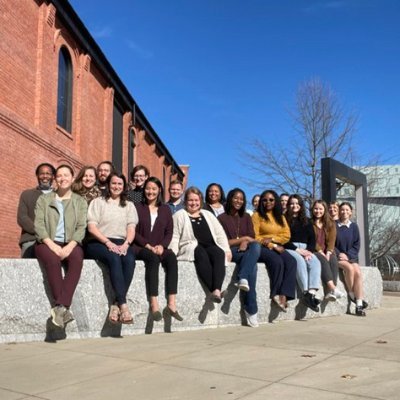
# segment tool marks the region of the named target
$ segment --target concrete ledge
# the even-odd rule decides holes
[[[384,291],[395,292],[400,292],[400,281],[383,281],[383,289]]]
[[[143,262],[137,262],[134,278],[127,298],[136,323],[130,326],[111,325],[107,320],[109,301],[113,296],[107,269],[91,260],[85,260],[81,278],[71,308],[76,319],[64,330],[53,326],[49,319],[50,302],[45,290],[46,284],[37,260],[0,259],[0,343],[32,341],[51,341],[66,338],[81,338],[129,335],[157,332],[166,332],[239,325],[244,323],[238,291],[230,281],[235,268],[235,264],[228,265],[224,286],[227,292],[221,305],[216,305],[207,300],[205,292],[198,280],[193,264],[184,262],[179,264],[179,280],[177,301],[179,311],[184,318],[183,322],[165,320],[154,323],[149,316],[145,290]],[[257,287],[259,314],[259,323],[265,323],[281,320],[324,317],[343,314],[350,309],[354,313],[354,305],[349,305],[346,298],[336,302],[321,303],[321,313],[313,313],[296,300],[292,301],[287,313],[281,313],[269,300],[269,279],[264,265],[259,263]],[[365,297],[371,308],[379,308],[382,298],[382,281],[379,269],[372,267],[363,267]],[[163,271],[160,267],[160,307],[165,307]],[[323,293],[322,287],[318,295],[322,299]],[[338,287],[344,291],[343,285],[340,281]]]

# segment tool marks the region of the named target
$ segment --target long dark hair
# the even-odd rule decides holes
[[[289,225],[291,226],[294,219],[292,208],[290,207],[290,203],[292,199],[297,199],[300,207],[297,217],[301,224],[303,226],[307,225],[308,221],[306,210],[304,203],[304,201],[301,196],[297,194],[292,194],[294,195],[290,195],[288,201],[287,206],[287,210],[285,216]]]
[[[221,185],[217,183],[210,183],[207,187],[205,193],[205,202],[206,204],[210,204],[210,202],[209,191],[212,186],[214,186],[218,187],[219,191],[220,191],[221,197],[219,202],[224,205],[226,200],[225,194],[223,189]]]
[[[284,219],[282,213],[282,208],[280,203],[278,194],[275,191],[271,190],[266,190],[261,193],[260,198],[260,199],[257,211],[261,217],[268,221],[270,221],[269,220],[266,209],[263,202],[263,197],[267,194],[271,194],[274,198],[274,207],[272,210],[272,214],[275,220],[278,224],[279,225],[283,227],[285,226]]]
[[[110,188],[110,184],[112,177],[116,177],[122,179],[123,181],[123,191],[121,192],[119,205],[122,207],[125,207],[127,203],[127,181],[125,175],[117,172],[112,172],[108,177],[106,183],[106,187],[107,189],[104,198],[107,200],[111,198]]]
[[[245,193],[242,189],[238,188],[234,188],[228,192],[227,198],[225,206],[225,210],[226,214],[231,215],[231,213],[233,209],[232,202],[233,198],[237,193],[241,193],[244,201],[242,206],[238,211],[239,216],[242,218],[245,212],[246,208],[247,201],[246,203],[246,197]]]
[[[148,204],[147,197],[146,199],[145,189],[147,185],[147,184],[151,182],[156,184],[159,189],[159,192],[156,201],[156,205],[159,206],[163,203],[164,193],[163,187],[161,182],[158,178],[154,177],[149,177],[145,182],[143,186],[144,193],[142,202],[145,204]]]

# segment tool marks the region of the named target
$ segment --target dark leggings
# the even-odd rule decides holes
[[[147,296],[158,296],[159,278],[159,270],[160,262],[163,267],[166,275],[165,279],[166,295],[177,294],[178,271],[176,255],[170,250],[165,248],[161,257],[157,255],[150,250],[143,247],[137,254],[137,260],[143,260],[145,264],[145,277]]]
[[[116,300],[119,305],[127,303],[126,296],[133,278],[135,266],[135,256],[131,247],[128,247],[127,254],[121,256],[108,250],[108,249],[104,244],[97,241],[93,241],[88,243],[86,247],[86,255],[88,258],[92,258],[101,262],[109,268],[111,282],[116,296]],[[118,245],[122,245],[125,240],[123,239],[117,239],[110,238],[107,239]]]
[[[83,262],[84,255],[81,246],[77,245],[66,259],[62,261],[46,244],[36,244],[35,251],[37,258],[46,271],[48,282],[56,305],[63,305],[67,307],[71,305],[73,295],[80,278]],[[62,262],[66,267],[65,277],[62,274]],[[63,247],[66,245],[58,243],[57,244]]]
[[[225,253],[221,248],[215,245],[204,247],[199,245],[195,248],[194,255],[195,259],[194,262],[198,276],[211,293],[216,289],[221,290],[225,275]]]
[[[329,262],[322,254],[321,254],[317,252],[315,254],[321,264],[321,279],[323,284],[325,284],[329,281],[333,281],[333,282],[336,287],[338,275],[338,263],[337,258],[335,254],[331,254]]]

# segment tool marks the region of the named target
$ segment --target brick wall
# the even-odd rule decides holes
[[[62,162],[70,163],[76,170],[87,164],[97,165],[100,160],[111,159],[112,147],[114,89],[92,61],[90,54],[86,54],[71,34],[61,23],[57,17],[57,11],[52,3],[38,0],[22,0],[15,2],[7,0],[0,0],[0,25],[1,29],[0,52],[0,135],[1,141],[0,178],[5,189],[0,199],[0,258],[19,256],[18,242],[20,230],[16,223],[16,209],[20,193],[25,189],[36,186],[35,169],[38,164],[46,161],[57,165]],[[71,57],[73,68],[73,98],[72,131],[68,133],[56,125],[59,50],[63,45],[67,48]],[[161,179],[163,175],[163,167],[170,174],[170,167],[155,143],[149,141],[147,133],[139,128],[137,145],[134,151],[134,164],[142,163],[148,166],[153,174]],[[132,166],[128,166],[128,131],[132,121],[131,108],[124,110],[123,123],[123,161],[124,171],[131,170]]]

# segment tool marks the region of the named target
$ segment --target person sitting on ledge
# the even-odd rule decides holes
[[[283,214],[279,198],[276,192],[272,190],[265,190],[260,196],[260,200],[258,210],[252,216],[256,240],[262,245],[259,262],[265,263],[267,268],[270,280],[270,299],[277,305],[281,311],[285,312],[288,305],[287,301],[295,299],[296,277],[296,260],[285,250],[284,246],[290,239],[290,229]]]
[[[43,163],[37,166],[35,174],[39,185],[36,188],[23,191],[20,197],[18,206],[17,217],[17,222],[21,229],[21,235],[19,243],[21,250],[21,258],[35,258],[34,246],[36,242],[34,226],[35,210],[36,203],[40,195],[52,192],[52,186],[55,174],[55,170],[54,166],[48,163]]]
[[[316,256],[319,260],[321,264],[321,277],[322,283],[327,287],[327,292],[325,299],[329,301],[335,301],[343,297],[344,293],[337,289],[338,267],[338,262],[335,252],[336,230],[336,225],[328,213],[328,207],[325,201],[321,200],[316,200],[311,206],[314,231],[316,236]]]
[[[358,225],[350,220],[352,215],[353,208],[349,202],[343,202],[339,207],[339,218],[336,222],[337,230],[336,243],[335,245],[337,257],[339,262],[339,266],[344,272],[346,286],[350,300],[356,304],[356,310],[355,312],[357,316],[366,316],[364,309],[368,308],[368,303],[363,300],[363,281],[361,269],[358,263],[358,255],[360,248],[360,237]]]
[[[170,182],[169,191],[169,199],[167,203],[166,204],[170,207],[172,214],[173,214],[183,208],[184,208],[184,203],[182,198],[183,192],[183,185],[182,181],[178,180],[174,180]]]
[[[285,214],[290,230],[291,237],[289,242],[284,246],[289,253],[296,259],[297,265],[297,281],[303,295],[302,300],[304,304],[314,312],[319,312],[319,308],[320,300],[316,298],[316,293],[320,287],[321,267],[321,263],[314,254],[315,250],[315,235],[312,223],[307,217],[304,202],[301,196],[297,194],[289,195],[286,212]]]
[[[179,321],[183,320],[176,307],[176,299],[178,280],[178,268],[176,256],[168,247],[171,241],[173,232],[173,227],[172,214],[168,205],[162,204],[163,194],[163,187],[159,179],[155,177],[149,177],[144,184],[144,200],[136,205],[139,218],[139,222],[136,228],[136,233],[133,247],[138,260],[143,260],[145,264],[145,274],[146,290],[150,305],[150,310],[152,317],[155,321],[160,321],[164,315],[173,317]],[[159,269],[160,263],[163,267],[166,275],[166,283],[167,305],[161,314],[158,301],[159,275]]]
[[[335,201],[333,201],[329,203],[328,211],[330,216],[333,221],[337,221],[339,218],[339,202]]]
[[[79,172],[72,186],[72,191],[82,196],[86,200],[88,204],[94,199],[101,196],[102,192],[97,185],[97,174],[95,166],[84,166]]]
[[[110,174],[116,172],[116,170],[112,162],[107,160],[106,160],[99,163],[97,169],[98,187],[100,190],[103,197],[106,193],[107,187],[107,179]]]
[[[131,181],[130,184],[130,189],[127,194],[129,200],[135,203],[139,203],[143,201],[144,197],[144,185],[150,174],[149,170],[146,166],[142,165],[136,165],[132,170],[130,174]]]
[[[213,213],[217,217],[225,212],[224,206],[225,204],[225,195],[223,189],[221,185],[217,183],[210,183],[207,187],[205,194],[205,200],[204,209],[205,209]]]
[[[133,324],[133,318],[128,306],[126,296],[133,278],[135,266],[135,256],[131,247],[135,234],[135,227],[139,221],[134,204],[126,200],[126,193],[127,183],[124,175],[112,172],[107,179],[107,186],[106,195],[95,199],[90,203],[88,213],[88,231],[95,240],[89,240],[86,247],[86,256],[97,260],[103,263],[109,268],[110,278],[115,294],[115,301],[111,304],[108,319],[113,324]]]
[[[202,209],[204,203],[201,191],[195,187],[191,187],[186,190],[184,198],[185,208],[175,213],[173,217],[173,236],[169,247],[176,254],[178,261],[189,261],[194,262],[197,274],[211,294],[211,300],[216,303],[221,303],[222,299],[221,294],[221,290],[225,275],[225,266],[226,262],[230,262],[232,255],[226,235],[221,225],[213,213],[207,210]]]
[[[250,216],[255,212],[257,211],[260,198],[260,196],[259,194],[255,194],[252,198],[251,202],[252,206],[252,208],[247,210],[247,212]]]
[[[281,207],[282,209],[282,213],[285,215],[287,211],[288,207],[289,194],[287,193],[281,193],[279,198],[280,200]]]
[[[244,305],[244,310],[248,326],[253,327],[258,327],[257,312],[258,312],[256,288],[257,272],[257,263],[261,250],[261,246],[255,239],[255,235],[252,221],[250,215],[245,211],[246,203],[246,196],[243,190],[236,188],[228,192],[227,199],[225,208],[226,212],[220,215],[218,219],[225,230],[232,253],[232,261],[236,263],[238,267],[237,276],[237,285],[241,291]]]
[[[81,245],[86,229],[87,203],[83,198],[71,190],[73,179],[73,169],[68,165],[61,165],[56,169],[55,178],[57,189],[53,192],[40,196],[36,204],[34,225],[37,242],[35,249],[37,258],[45,270],[54,301],[54,306],[51,310],[52,321],[54,325],[63,328],[66,324],[74,319],[69,308],[82,270],[84,254]],[[67,268],[63,278],[61,269],[64,262]]]

